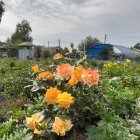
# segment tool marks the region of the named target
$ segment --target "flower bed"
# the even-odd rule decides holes
[[[104,63],[84,59],[76,62],[70,59],[64,59],[62,56],[61,58],[35,64],[35,62],[28,62],[31,66],[28,65],[24,78],[24,82],[29,84],[24,85],[21,95],[23,99],[22,103],[18,102],[18,104],[12,111],[12,118],[7,122],[1,124],[0,135],[4,140],[11,139],[21,140],[23,138],[30,140],[42,140],[46,139],[51,140],[61,139],[70,140],[78,139],[99,140],[110,140],[114,139],[119,140],[128,140],[139,139],[140,135],[134,122],[135,121],[139,125],[139,110],[140,82],[140,65],[127,60],[124,62],[114,62],[112,61]]]

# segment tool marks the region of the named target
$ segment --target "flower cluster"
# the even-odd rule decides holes
[[[39,71],[39,66],[37,65],[33,66],[32,69],[36,74],[37,78],[35,79],[40,81],[37,83],[43,84],[46,81],[47,85],[47,87],[46,92],[44,96],[45,101],[48,108],[46,109],[46,113],[45,118],[43,114],[39,113],[37,113],[33,115],[29,118],[28,117],[26,118],[28,127],[35,133],[40,135],[44,132],[41,130],[46,130],[46,132],[49,128],[49,132],[53,132],[60,136],[64,136],[68,130],[69,131],[72,127],[73,125],[70,119],[66,119],[69,113],[68,109],[70,110],[74,109],[74,104],[71,108],[72,103],[73,105],[76,99],[74,94],[70,93],[74,91],[69,89],[67,93],[67,87],[65,91],[61,90],[61,88],[65,88],[65,84],[66,84],[68,88],[74,89],[70,86],[75,86],[79,83],[87,85],[90,87],[98,84],[99,80],[99,74],[97,70],[87,69],[82,66],[83,65],[73,66],[69,64],[67,62],[66,64],[62,64],[56,67],[56,70],[52,69],[53,75],[49,70]],[[61,57],[61,54],[54,54],[54,59]],[[53,79],[53,81],[47,81],[46,80],[51,80],[49,79]],[[49,114],[47,119],[47,110]],[[61,82],[58,85],[57,82]],[[48,110],[50,106],[51,110]],[[42,80],[44,81],[42,83],[41,80]],[[54,117],[55,115],[55,119],[54,121]],[[47,120],[48,118],[48,121],[44,121]],[[54,112],[52,113],[49,112]]]
[[[76,67],[72,66],[69,64],[62,64],[58,66],[57,65],[56,72],[56,77],[61,78],[59,79],[63,79],[70,80],[68,81],[69,85],[74,86],[79,82],[83,82],[83,83],[88,85],[89,86],[97,85],[99,81],[99,74],[97,70],[87,69],[86,69],[82,66],[80,65]],[[39,67],[40,66],[36,65],[32,67],[32,69],[34,72],[38,72],[38,79],[41,80],[49,80],[54,78],[54,76],[51,72],[46,70],[46,71],[41,72],[40,73],[39,71]],[[105,67],[110,67],[110,65],[112,66],[112,64],[109,63],[108,65],[107,63]],[[114,63],[113,65],[114,66]]]
[[[40,80],[48,80],[53,79],[54,76],[53,75],[50,71],[47,70],[43,71],[40,72],[39,70],[39,66],[38,65],[34,65],[33,67],[32,65],[32,71],[39,74],[37,74],[37,78]]]
[[[48,105],[51,104],[53,105],[58,103],[58,104],[60,108],[64,108],[66,109],[70,107],[70,105],[74,103],[74,98],[71,96],[72,95],[66,92],[62,92],[56,88],[52,88],[51,86],[51,88],[47,90],[45,95],[45,99]],[[34,114],[30,117],[27,117],[26,119],[28,127],[36,134],[40,135],[44,132],[40,129],[46,129],[47,125],[47,122],[43,119],[45,118],[43,114],[44,113],[39,112],[39,113]],[[69,120],[64,120],[59,117],[55,117],[55,121],[52,126],[52,130],[51,131],[56,133],[57,135],[64,136],[67,130],[68,132],[72,127],[74,125],[72,125],[70,120],[68,119]]]
[[[45,95],[45,99],[48,105],[49,104],[54,104],[58,103],[58,105],[62,108],[69,108],[71,104],[75,103],[74,102],[74,100],[72,99],[75,99],[71,96],[72,95],[66,92],[62,92],[56,88],[52,88],[51,86],[51,88],[47,90]]]
[[[57,67],[57,75],[60,77],[67,78],[65,79],[69,80],[69,85],[74,86],[80,81],[89,86],[97,85],[99,81],[99,75],[97,70],[87,69],[86,69],[82,66],[80,65],[74,68],[74,67],[68,64],[61,64],[61,65]]]
[[[42,112],[38,112],[40,113],[33,114],[32,117],[26,117],[26,121],[28,126],[35,134],[42,135],[43,133],[43,129],[47,128],[47,122],[44,118],[44,114],[43,116]],[[52,127],[51,131],[57,134],[57,135],[64,136],[67,130],[68,132],[72,127],[73,126],[70,120],[68,119],[64,120],[59,117],[55,117],[55,120],[53,124],[52,123]]]
[[[118,62],[109,61],[109,62],[104,64],[103,68],[103,72],[102,70],[103,74],[114,76],[118,76],[121,75],[124,70],[123,64],[117,63]]]
[[[109,61],[109,62],[104,64],[104,67],[107,68],[118,67],[118,63],[116,62]]]

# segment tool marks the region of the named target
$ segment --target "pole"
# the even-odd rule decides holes
[[[60,48],[60,39],[58,39],[58,42]]]
[[[104,44],[106,44],[107,35],[105,33]]]
[[[45,42],[44,44],[44,48],[43,52],[44,50],[43,55],[43,60],[45,60]]]
[[[48,48],[49,46],[49,40],[48,42]]]

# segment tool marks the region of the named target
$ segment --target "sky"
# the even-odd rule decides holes
[[[14,33],[17,23],[18,23],[25,19],[29,22],[32,28],[31,36],[33,37],[33,43],[47,46],[49,41],[50,46],[58,45],[58,40],[60,39],[62,47],[69,47],[71,42],[74,42],[76,48],[79,43],[88,36],[96,37],[102,42],[104,42],[104,37],[106,33],[107,36],[106,43],[117,45],[122,45],[128,47],[134,46],[138,42],[140,42],[140,0],[3,0],[5,4],[5,12],[2,18],[2,21],[0,25],[0,41],[4,41]]]

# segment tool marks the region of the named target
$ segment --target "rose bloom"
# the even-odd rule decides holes
[[[99,81],[99,75],[97,70],[96,70],[86,69],[88,70],[84,70],[82,76],[82,81],[89,86],[97,85]]]
[[[73,76],[76,77],[77,80],[81,80],[81,77],[84,70],[85,70],[83,66],[80,65],[78,66],[74,69]]]
[[[63,55],[60,53],[56,53],[55,55],[54,53],[53,59],[58,59],[63,58]]]
[[[58,103],[60,107],[65,108],[66,108],[66,109],[70,107],[70,105],[74,103],[73,97],[71,96],[72,95],[66,92],[62,92],[64,93],[59,94],[57,99],[57,103]]]
[[[40,80],[45,79],[46,80],[53,79],[53,74],[51,72],[47,71],[44,71],[38,74],[38,79]]]
[[[34,65],[33,67],[32,65],[32,71],[37,72],[39,72],[39,66],[38,65]]]
[[[52,130],[50,131],[55,132],[58,136],[61,135],[59,136],[64,136],[67,130],[68,132],[72,127],[73,126],[70,120],[62,120],[61,118],[57,117],[55,117],[55,121],[52,126]]]
[[[62,64],[58,66],[56,70],[57,70],[57,73],[58,77],[62,78],[66,78],[67,80],[70,79],[71,76],[73,72],[74,68],[74,67],[68,64]]]
[[[81,79],[82,74],[84,70],[83,66],[80,65],[78,66],[74,69],[73,74],[70,80],[69,79],[69,84],[72,86],[76,85]]]
[[[45,99],[48,105],[49,104],[55,104],[57,100],[58,95],[61,94],[61,91],[56,88],[52,88],[51,86],[51,88],[47,90],[45,95]]]
[[[76,77],[72,77],[69,81],[69,83],[68,81],[69,85],[74,86],[78,83],[78,81]]]
[[[34,114],[30,117],[26,117],[26,121],[29,128],[35,132],[33,133],[40,134],[38,135],[42,134],[42,131],[37,129],[37,125],[41,127],[41,128],[45,128],[47,125],[47,123],[44,119],[43,121],[44,117],[42,113],[42,112],[37,113]]]

